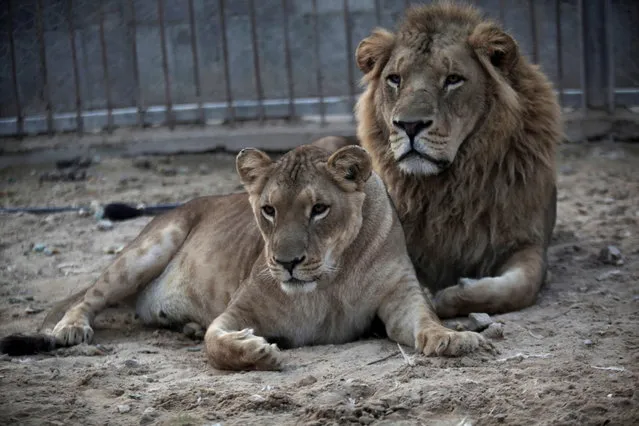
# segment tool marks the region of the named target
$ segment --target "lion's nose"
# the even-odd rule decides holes
[[[301,256],[303,257],[297,257],[291,260],[275,259],[275,261],[279,264],[291,274],[292,274],[294,268],[305,260],[305,256]]]
[[[394,120],[393,123],[396,127],[403,130],[409,138],[412,141],[417,134],[422,130],[429,128],[433,124],[433,120],[429,120],[409,121],[404,121]]]

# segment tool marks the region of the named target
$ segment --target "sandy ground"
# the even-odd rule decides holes
[[[397,344],[381,339],[368,339],[344,345],[310,347],[287,351],[288,367],[284,372],[220,373],[207,366],[199,342],[174,331],[147,329],[138,324],[131,312],[113,309],[98,317],[94,345],[57,350],[54,354],[0,360],[0,424],[66,425],[71,424],[176,424],[382,424],[421,425],[532,424],[628,425],[639,422],[639,148],[634,146],[613,145],[563,146],[560,162],[558,222],[550,255],[552,277],[533,308],[492,318],[504,323],[505,339],[493,341],[501,353],[494,355],[480,353],[456,359],[424,358],[405,347],[410,363],[400,354]],[[107,252],[130,241],[151,218],[146,217],[119,223],[110,231],[97,231],[95,218],[69,213],[46,215],[16,214],[0,215],[0,334],[35,329],[53,302],[90,283],[114,257]],[[39,174],[56,169],[54,164],[12,168],[0,172],[0,206],[88,204],[93,200],[155,203],[185,201],[195,196],[239,190],[231,156],[217,155],[153,157],[151,169],[134,168],[132,159],[106,158],[88,168],[88,180],[76,182],[39,182]],[[610,265],[599,259],[600,249],[614,244],[623,254],[623,265]],[[46,253],[32,251],[33,244],[46,244]]]

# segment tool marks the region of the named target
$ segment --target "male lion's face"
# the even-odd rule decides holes
[[[367,153],[362,148],[351,146],[339,150],[329,157],[327,152],[317,147],[305,146],[291,151],[274,163],[265,153],[254,149],[243,150],[237,157],[237,167],[241,180],[248,192],[256,220],[265,241],[266,264],[270,275],[280,283],[282,289],[287,293],[308,292],[313,290],[338,270],[345,250],[354,240],[358,234],[362,223],[363,185],[371,173],[371,163]]]
[[[389,135],[389,147],[400,169],[409,174],[434,175],[448,168],[453,162],[462,143],[474,128],[484,108],[485,94],[482,88],[484,76],[468,48],[460,45],[447,46],[443,45],[432,49],[428,54],[420,53],[416,47],[409,44],[398,44],[393,50],[387,63],[382,70],[376,94]]]
[[[358,66],[363,71],[369,88],[358,105],[358,110],[372,111],[375,123],[388,139],[388,152],[396,162],[399,169],[408,174],[427,176],[440,173],[454,162],[462,145],[478,127],[493,103],[495,81],[502,82],[502,100],[512,106],[516,104],[516,98],[504,79],[517,61],[518,54],[515,41],[495,24],[482,21],[477,13],[466,7],[455,7],[445,3],[416,7],[407,12],[406,19],[396,34],[379,28],[359,44],[356,54]]]

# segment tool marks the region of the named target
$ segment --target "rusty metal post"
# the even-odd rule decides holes
[[[255,81],[258,106],[258,117],[260,122],[264,122],[265,114],[263,100],[263,89],[261,79],[259,52],[259,46],[257,40],[257,27],[255,13],[256,15],[254,0],[249,0],[249,6],[250,26],[252,49]]]
[[[350,112],[352,121],[355,120],[354,114],[355,96],[355,86],[354,75],[352,65],[353,58],[352,47],[352,39],[350,27],[350,12],[348,2],[348,0],[343,0],[343,5],[344,23],[346,38],[346,53],[347,51],[346,63],[348,71],[349,99]]]
[[[284,44],[285,63],[287,76],[289,109],[289,118],[292,119],[296,116],[295,110],[294,97],[294,87],[292,65],[290,46],[289,28],[288,11],[288,4],[287,0],[282,0],[283,18]]]
[[[73,76],[74,80],[76,115],[77,133],[82,134],[84,130],[84,123],[82,115],[82,102],[80,89],[79,70],[76,45],[75,40],[75,29],[73,11],[73,0],[68,0],[67,7],[67,18],[69,26],[69,36],[71,48]]]
[[[533,61],[537,65],[539,62],[539,54],[538,37],[539,29],[538,27],[539,23],[536,14],[536,9],[534,0],[529,0],[529,10],[531,22],[532,53]]]
[[[145,126],[145,112],[144,107],[143,94],[141,85],[139,68],[137,46],[137,19],[135,5],[135,0],[130,0],[131,14],[131,21],[130,25],[131,39],[133,75],[134,84],[136,89],[137,119],[138,126],[142,128]]]
[[[16,108],[16,120],[17,134],[21,137],[24,133],[24,120],[19,90],[17,74],[17,62],[15,48],[15,43],[13,29],[13,15],[12,2],[11,0],[7,0],[8,24],[9,44],[11,59],[11,68],[14,96],[14,100]]]
[[[555,0],[556,14],[556,36],[557,68],[557,86],[559,94],[559,101],[562,108],[564,104],[563,87],[563,80],[564,76],[563,69],[563,51],[562,40],[561,11],[561,0]]]
[[[206,123],[202,102],[200,77],[199,60],[199,56],[197,46],[196,27],[193,0],[188,0],[188,9],[190,33],[190,39],[193,62],[193,73],[195,90],[195,94],[197,99],[198,111],[198,120],[200,124],[205,125]]]
[[[37,0],[36,5],[36,24],[41,70],[41,75],[43,82],[43,95],[45,104],[47,121],[47,131],[49,136],[53,136],[54,132],[53,112],[51,100],[50,88],[48,78],[45,41],[44,38],[43,10],[42,0]]]
[[[314,35],[314,42],[315,64],[317,77],[318,97],[319,95],[320,121],[321,125],[325,125],[326,116],[324,100],[322,80],[320,53],[319,30],[317,8],[317,0],[311,0],[312,4],[312,12]]]
[[[224,65],[225,83],[227,106],[230,124],[234,125],[236,118],[235,109],[233,105],[233,102],[230,77],[230,70],[228,50],[228,44],[226,32],[225,11],[225,0],[219,0],[220,27],[221,35],[222,49]]]
[[[168,57],[166,37],[166,32],[164,14],[164,0],[157,0],[158,16],[158,20],[160,32],[160,37],[162,56],[162,63],[165,85],[166,120],[170,129],[173,130],[175,125],[175,121],[173,111],[173,106],[171,90],[171,82],[168,64]]]
[[[107,130],[110,134],[113,130],[113,118],[112,111],[113,109],[111,93],[111,87],[108,69],[108,59],[104,27],[104,6],[102,1],[99,1],[99,34],[100,40],[104,82],[106,102],[107,112]]]

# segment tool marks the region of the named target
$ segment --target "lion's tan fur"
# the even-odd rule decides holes
[[[512,256],[529,248],[534,264],[539,257],[545,264],[545,252],[554,223],[555,199],[555,151],[561,136],[560,110],[550,82],[538,68],[521,55],[514,41],[495,23],[482,18],[475,8],[446,2],[410,8],[396,34],[379,29],[360,45],[357,54],[359,67],[365,72],[363,79],[366,89],[357,104],[358,136],[363,147],[371,153],[375,170],[381,175],[397,208],[406,233],[409,252],[423,283],[435,291],[456,285],[460,278],[478,279],[503,274]],[[388,147],[389,124],[382,115],[383,99],[379,94],[383,89],[382,69],[394,50],[412,46],[410,38],[435,45],[442,49],[459,46],[469,52],[484,72],[486,103],[483,112],[476,111],[480,122],[464,140],[450,168],[438,174],[427,176],[407,175],[400,170]],[[515,294],[508,294],[509,304],[493,300],[473,300],[474,295],[459,293],[437,312],[444,316],[463,314],[476,309],[499,312],[520,308],[532,304],[542,279],[536,270],[527,272],[527,278],[535,282],[525,288],[514,286]],[[499,62],[500,66],[492,66],[491,59]],[[502,297],[509,291],[503,288]]]
[[[93,319],[108,305],[134,298],[138,315],[143,323],[159,326],[175,326],[194,323],[207,330],[205,336],[206,352],[211,365],[223,369],[278,369],[283,358],[273,341],[288,347],[316,344],[342,343],[355,339],[367,330],[376,315],[381,319],[390,338],[428,355],[457,355],[490,345],[478,333],[450,331],[440,323],[427,296],[420,287],[408,255],[401,225],[379,176],[372,172],[369,155],[361,147],[346,147],[332,154],[315,146],[302,146],[274,161],[259,150],[244,150],[237,156],[237,169],[247,193],[199,198],[152,220],[89,288],[70,298],[68,303],[60,305],[65,314],[52,331],[58,345],[71,345],[93,340]],[[291,267],[290,258],[300,260]],[[315,210],[322,203],[329,208]]]

